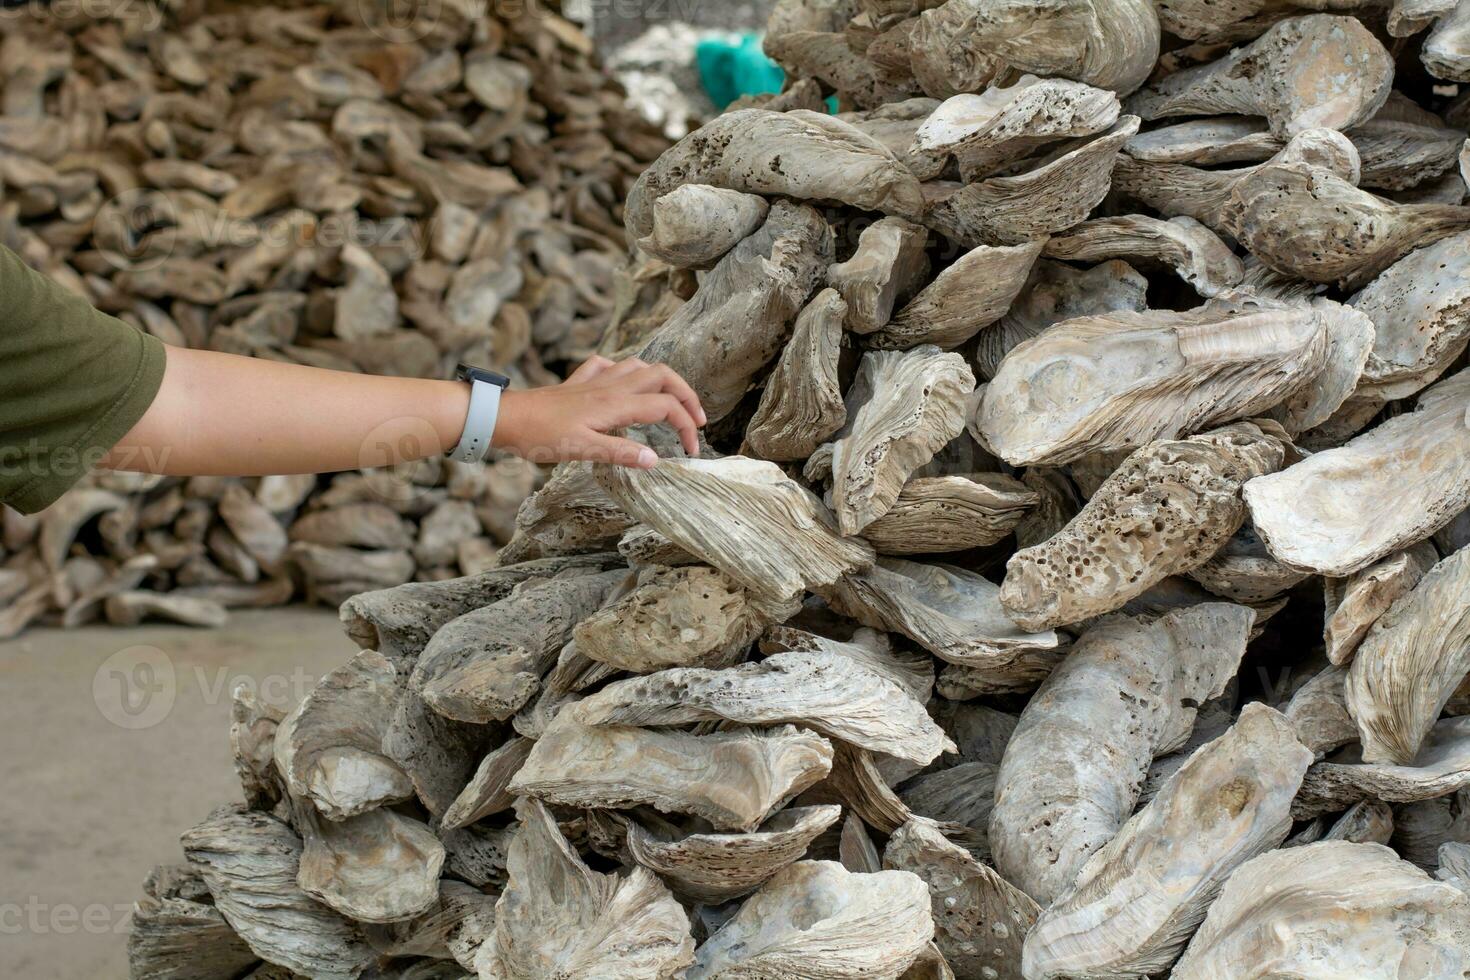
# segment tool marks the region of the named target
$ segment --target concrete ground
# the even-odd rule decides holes
[[[37,630],[0,645],[0,977],[33,980],[110,980],[127,977],[126,944],[129,913],[142,881],[154,864],[181,861],[177,837],[219,804],[240,799],[228,742],[231,690],[239,683],[255,684],[272,702],[293,704],[324,674],[356,652],[331,611],[295,608],[237,612],[227,627],[213,632],[161,625],[122,630],[94,627],[75,631]]]

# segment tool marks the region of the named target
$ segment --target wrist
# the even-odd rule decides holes
[[[436,397],[430,402],[436,406],[435,417],[432,422],[440,441],[439,453],[447,453],[454,449],[463,435],[468,417],[471,391],[469,385],[456,381],[435,381]]]
[[[491,447],[522,455],[519,438],[523,426],[522,417],[525,406],[524,401],[532,392],[508,389],[502,392],[498,420],[491,439]]]

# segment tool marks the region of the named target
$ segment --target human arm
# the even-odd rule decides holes
[[[458,443],[466,419],[470,390],[464,382],[369,376],[220,353],[169,347],[162,384],[145,414],[102,460],[101,467],[166,474],[247,476],[329,472],[401,463],[445,453]],[[491,446],[538,462],[589,459],[647,468],[657,462],[652,450],[610,432],[636,423],[667,422],[677,429],[687,452],[698,452],[697,429],[706,419],[693,390],[666,366],[592,358],[560,386],[505,391]]]

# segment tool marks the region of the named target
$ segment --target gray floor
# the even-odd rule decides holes
[[[34,980],[109,980],[127,977],[125,953],[128,913],[143,878],[154,864],[179,860],[178,835],[219,804],[239,798],[228,742],[230,692],[238,682],[254,684],[271,700],[292,704],[323,674],[355,652],[332,613],[322,610],[240,611],[222,631],[202,631],[171,627],[35,631],[0,646],[0,965],[0,978]]]

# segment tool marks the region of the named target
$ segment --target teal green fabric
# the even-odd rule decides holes
[[[713,103],[721,109],[742,96],[780,92],[784,79],[784,71],[764,55],[759,35],[747,34],[734,43],[725,40],[707,39],[699,42],[696,48],[696,64],[703,87]]]
[[[26,265],[14,252],[0,245],[0,414],[0,501],[26,514],[43,509],[72,486],[131,430],[153,402],[163,378],[166,356],[163,343],[122,321],[97,311],[87,302]]]

